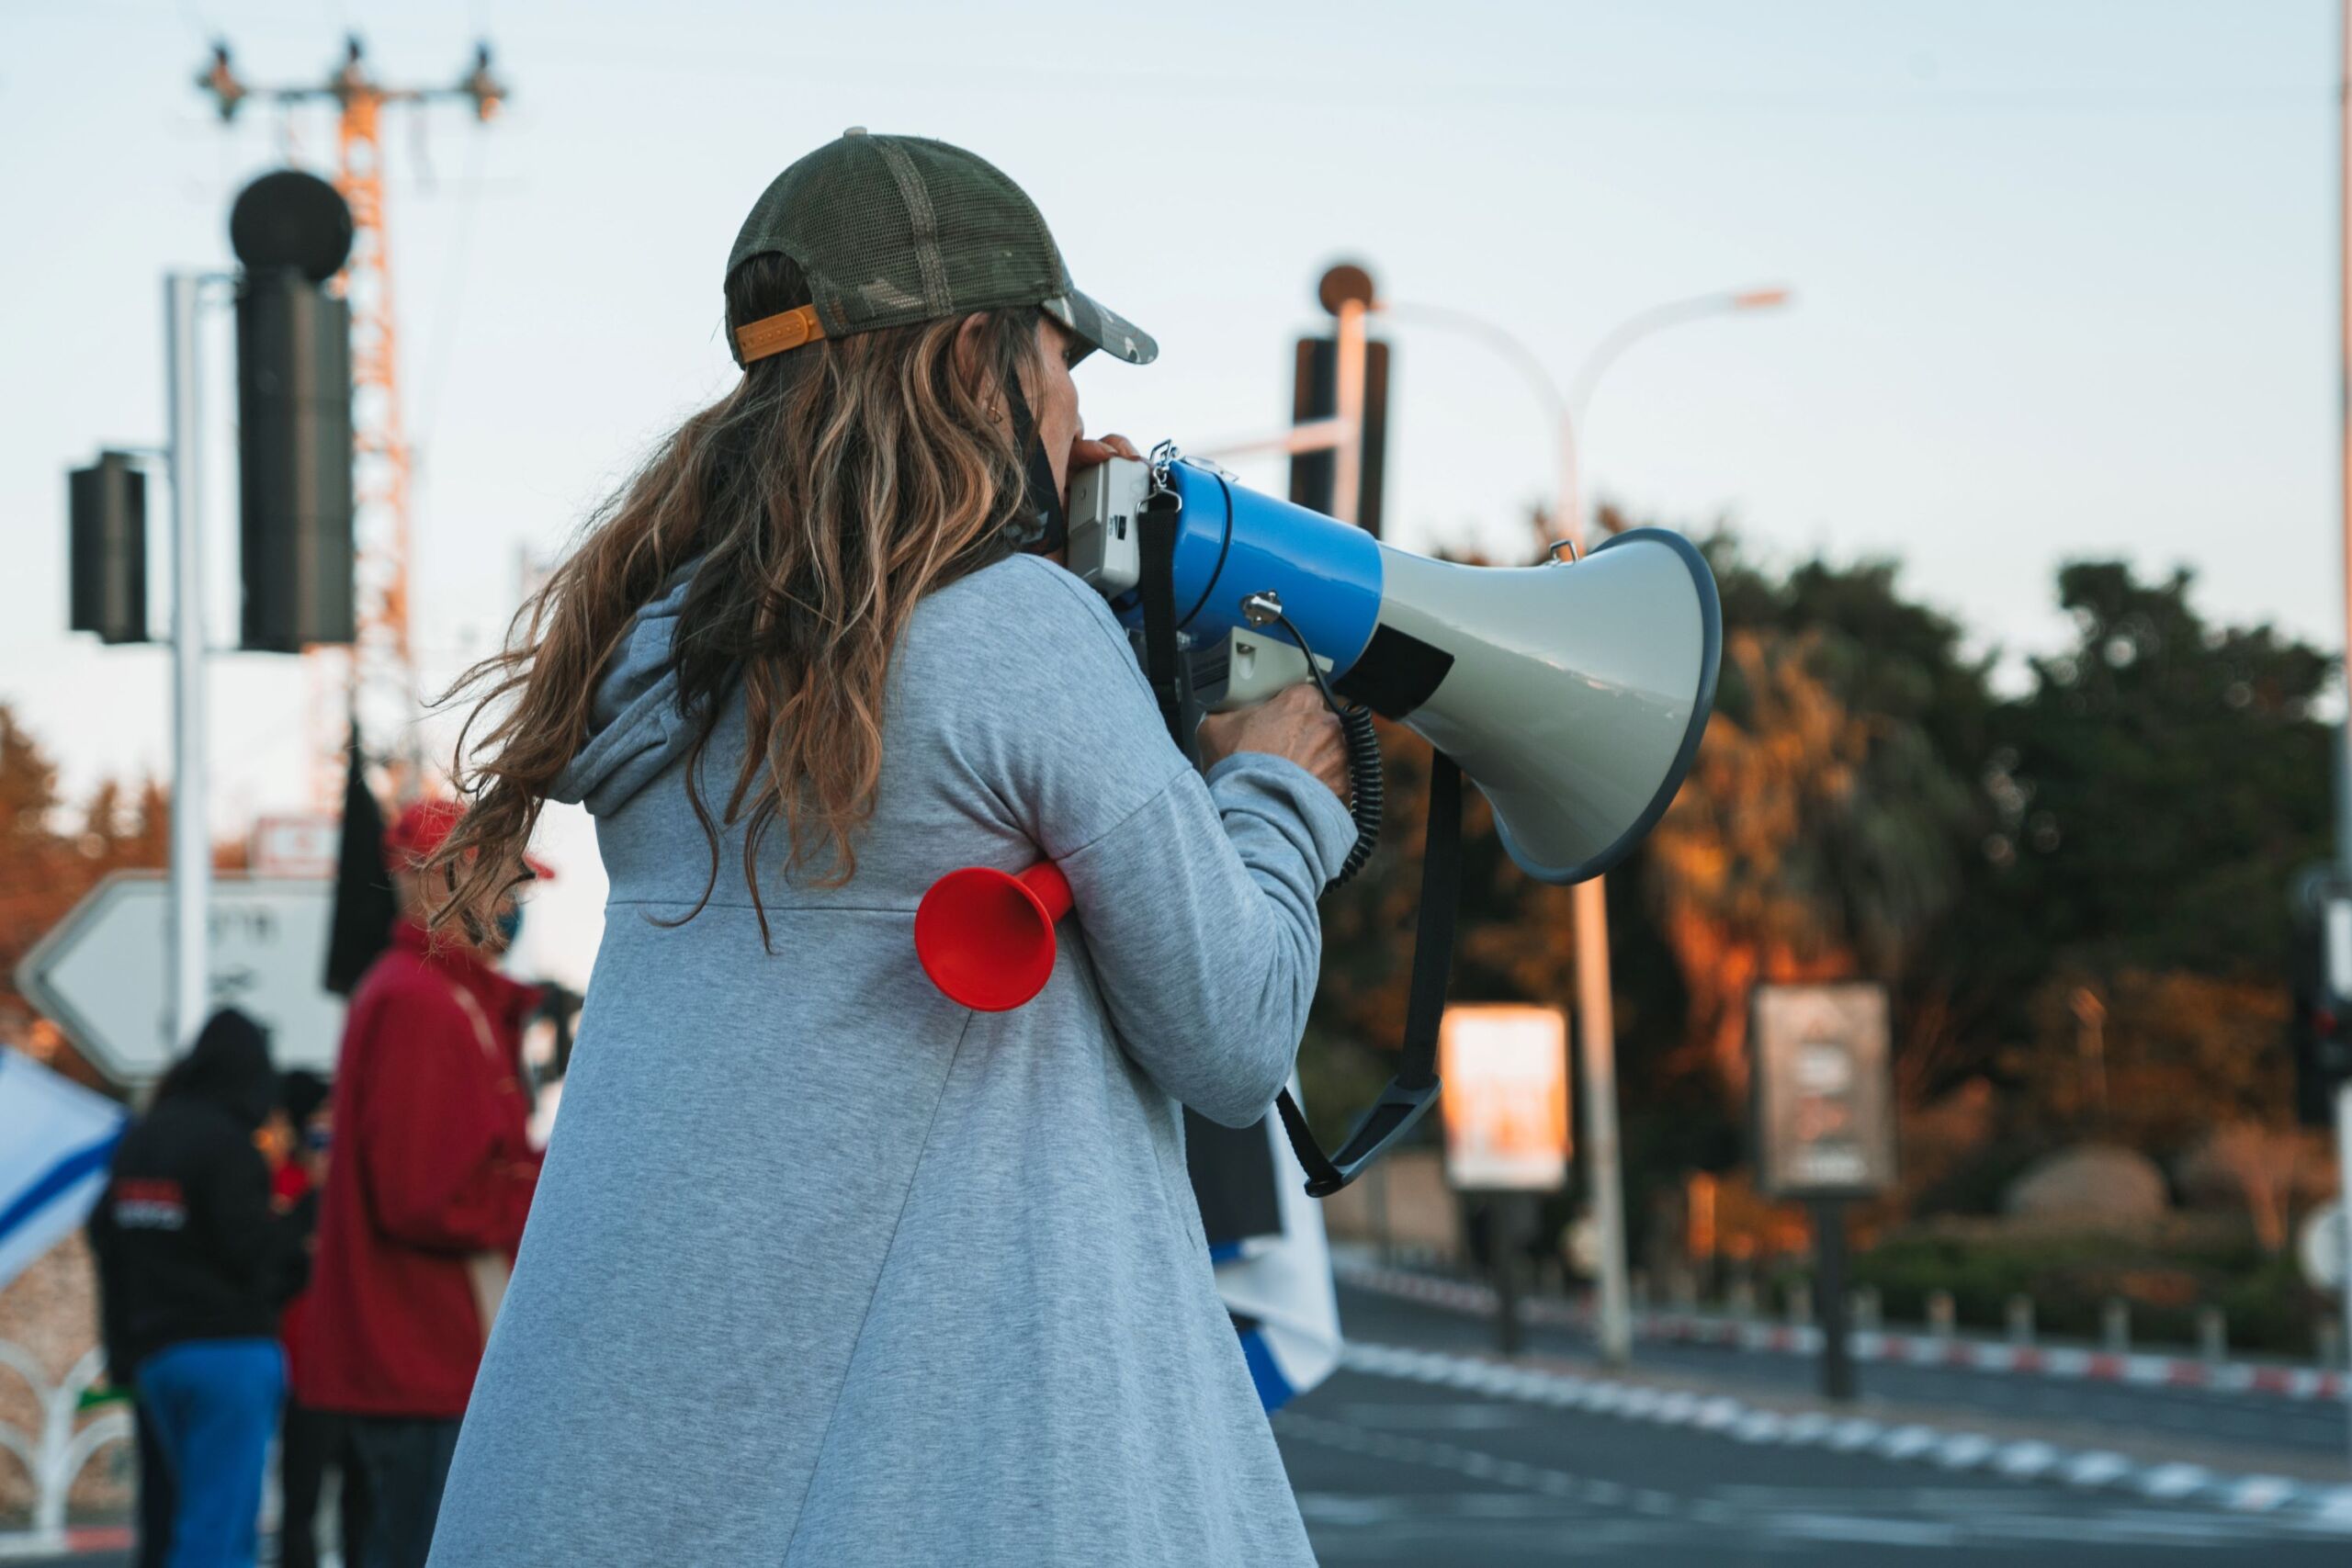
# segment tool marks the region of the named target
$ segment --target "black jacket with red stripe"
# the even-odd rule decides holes
[[[306,1239],[314,1208],[307,1203],[282,1213],[274,1205],[270,1172],[254,1137],[273,1100],[275,1080],[263,1032],[241,1012],[225,1009],[209,1021],[195,1047],[164,1079],[151,1111],[126,1133],[115,1151],[107,1186],[88,1226],[98,1262],[112,1379],[126,1382],[143,1359],[184,1341],[277,1337],[279,1307],[300,1287],[307,1271]]]

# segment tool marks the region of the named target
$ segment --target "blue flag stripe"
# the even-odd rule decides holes
[[[96,1171],[104,1170],[121,1134],[119,1128],[96,1142],[62,1157],[0,1212],[0,1245],[44,1208]]]

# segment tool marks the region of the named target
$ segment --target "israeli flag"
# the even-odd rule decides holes
[[[1337,1368],[1342,1345],[1321,1205],[1304,1191],[1306,1179],[1274,1115],[1241,1131],[1223,1128],[1187,1112],[1187,1147],[1196,1197],[1201,1206],[1219,1295],[1233,1319],[1261,1404],[1269,1415],[1321,1382]]]
[[[128,1117],[114,1101],[73,1083],[13,1048],[0,1047],[0,1290],[5,1288],[48,1248],[81,1224],[103,1190],[112,1154]]]

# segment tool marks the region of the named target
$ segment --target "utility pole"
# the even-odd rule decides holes
[[[200,277],[175,273],[165,282],[167,420],[172,500],[174,752],[169,852],[170,871],[171,1055],[175,1055],[192,1044],[203,1022],[209,999],[209,911],[210,875],[205,707],[205,634],[202,535],[202,426],[197,345]]]
[[[2338,0],[2337,174],[2339,306],[2339,504],[2343,558],[2346,649],[2342,673],[2348,709],[2341,736],[2346,752],[2335,772],[2338,798],[2338,861],[2343,874],[2352,879],[2352,0]],[[2335,1124],[2339,1178],[2339,1202],[2352,1229],[2352,1076],[2340,1079],[2335,1087]],[[2352,1335],[2352,1267],[2346,1267],[2343,1282],[2343,1327]],[[2347,1416],[2352,1416],[2352,1378],[2346,1379]]]
[[[228,44],[220,42],[196,85],[212,96],[223,123],[232,120],[246,98],[260,97],[288,108],[316,102],[335,105],[338,127],[337,188],[352,210],[355,241],[340,283],[351,312],[359,632],[337,682],[326,677],[330,666],[313,662],[311,717],[315,795],[322,804],[340,800],[345,778],[344,746],[364,702],[377,707],[379,746],[399,735],[411,745],[419,687],[411,637],[411,454],[402,424],[397,370],[398,341],[383,175],[382,116],[386,106],[466,101],[479,122],[487,124],[502,107],[509,88],[492,73],[489,43],[479,42],[471,70],[452,85],[396,86],[379,80],[369,69],[360,38],[350,35],[341,66],[322,83],[256,87],[236,75]],[[422,758],[411,752],[405,787],[415,787]],[[337,657],[318,649],[313,661]]]

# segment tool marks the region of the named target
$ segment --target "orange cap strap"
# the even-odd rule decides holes
[[[822,339],[827,335],[812,305],[805,305],[746,324],[737,331],[736,339],[740,358],[746,365]]]

